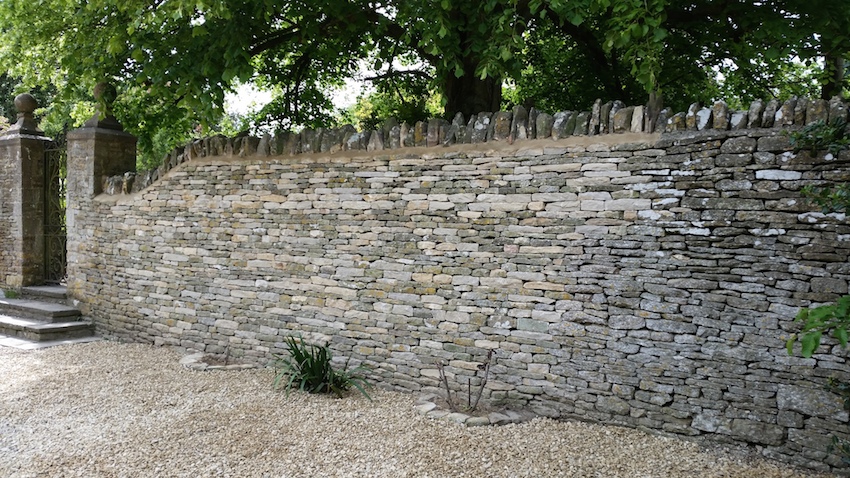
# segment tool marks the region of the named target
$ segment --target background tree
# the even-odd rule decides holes
[[[109,78],[121,92],[116,111],[125,127],[140,138],[140,151],[152,158],[165,146],[211,130],[222,118],[225,95],[237,85],[251,81],[275,93],[273,99],[252,123],[257,127],[295,128],[328,124],[335,115],[329,93],[368,62],[384,84],[415,84],[418,92],[408,91],[399,106],[414,104],[412,95],[440,94],[446,116],[498,110],[505,82],[516,84],[510,101],[551,105],[552,109],[587,107],[594,97],[640,103],[661,91],[669,104],[685,104],[697,99],[706,102],[726,90],[715,78],[723,71],[727,85],[750,95],[786,95],[804,74],[806,89],[820,86],[822,94],[831,95],[846,86],[844,62],[850,51],[850,3],[827,0],[690,0],[484,0],[475,3],[456,0],[295,0],[287,2],[264,0],[89,0],[81,2],[4,0],[0,5],[0,70],[26,88],[52,88],[52,102],[69,111],[83,111],[94,83]],[[793,57],[811,70],[786,66]],[[399,69],[403,61],[422,67]]]

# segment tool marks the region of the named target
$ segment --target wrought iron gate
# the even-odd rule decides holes
[[[66,273],[66,199],[67,155],[64,134],[46,146],[44,157],[45,162],[44,173],[44,194],[45,202],[44,213],[45,283],[61,283],[65,281]]]

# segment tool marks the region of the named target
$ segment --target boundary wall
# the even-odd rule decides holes
[[[439,390],[437,363],[444,362],[454,384],[465,384],[491,349],[496,352],[484,399],[522,405],[545,416],[591,420],[756,446],[764,455],[819,469],[841,465],[838,457],[825,454],[831,433],[846,433],[848,416],[838,398],[822,390],[827,377],[849,378],[844,353],[828,340],[812,359],[787,355],[783,340],[798,329],[792,319],[800,308],[848,294],[850,230],[843,215],[818,213],[799,193],[804,185],[836,184],[850,179],[850,156],[794,154],[781,128],[744,129],[618,135],[374,151],[331,152],[283,156],[197,155],[165,172],[150,186],[132,194],[81,197],[69,206],[75,222],[69,234],[69,291],[107,337],[224,353],[263,365],[285,350],[284,337],[293,333],[330,344],[338,358],[371,366],[373,379],[392,388],[416,392]]]

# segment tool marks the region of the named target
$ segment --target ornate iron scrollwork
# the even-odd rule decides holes
[[[67,155],[64,134],[48,145],[45,151],[45,179],[44,183],[45,191],[44,225],[45,265],[45,283],[64,283],[66,278],[66,243],[67,239],[66,218],[66,199]]]

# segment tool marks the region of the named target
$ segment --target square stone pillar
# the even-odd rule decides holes
[[[67,287],[69,297],[80,300],[84,299],[81,295],[86,279],[84,270],[95,265],[97,252],[88,249],[95,241],[89,241],[92,232],[91,221],[96,221],[98,204],[94,201],[95,197],[103,192],[105,179],[109,177],[136,171],[136,149],[137,139],[125,131],[112,115],[99,112],[81,128],[69,132],[67,136],[67,206],[66,213],[67,235]]]
[[[45,144],[50,140],[42,136],[14,133],[0,137],[0,232],[0,254],[4,255],[0,260],[1,280],[5,289],[19,289],[23,286],[42,284],[44,278],[45,258],[44,235],[44,203],[45,199],[44,176],[44,156]]]
[[[37,105],[31,95],[19,95],[14,102],[19,111],[18,122],[0,137],[0,289],[18,290],[24,286],[43,284],[45,276],[44,215],[45,206],[44,152],[50,140],[44,136],[31,116]]]

